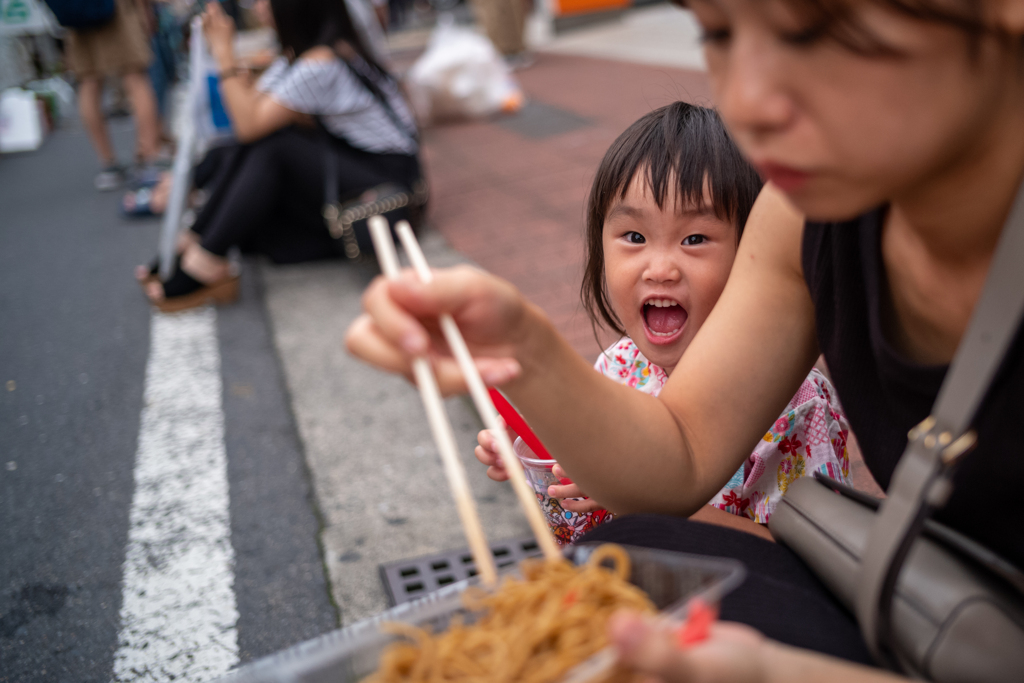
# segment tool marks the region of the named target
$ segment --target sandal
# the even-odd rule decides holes
[[[158,215],[152,208],[152,203],[153,193],[151,188],[146,187],[134,191],[128,192],[122,199],[120,207],[122,215],[129,218],[144,217],[150,217]]]
[[[147,268],[147,273],[145,277],[140,277],[136,273],[136,278],[143,287],[151,281],[157,281],[159,278],[160,257],[158,256],[151,261]],[[182,253],[175,254],[174,270],[179,269],[182,256]],[[140,266],[136,266],[137,273]]]
[[[166,313],[181,311],[211,303],[219,305],[234,303],[239,296],[239,274],[231,274],[217,283],[205,284],[192,277],[181,268],[180,256],[170,279],[163,283],[164,299],[150,302],[159,310]],[[142,283],[144,290],[146,284],[153,279]]]

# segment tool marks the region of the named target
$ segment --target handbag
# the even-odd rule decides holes
[[[338,200],[338,194],[334,156],[328,149],[328,169],[325,187],[325,201],[322,211],[330,236],[339,243],[341,252],[348,260],[359,261],[365,253],[374,253],[366,221],[374,215],[390,215],[388,222],[393,227],[397,220],[407,219],[415,228],[420,221],[418,217],[427,199],[426,183],[421,180],[414,183],[415,189],[406,189],[392,183],[383,184],[366,191],[357,199],[341,204]]]
[[[93,28],[105,24],[113,18],[115,10],[115,0],[45,0],[60,25],[72,29],[82,29]]]
[[[946,503],[953,489],[952,477],[958,463],[970,453],[978,438],[970,426],[1021,322],[1024,306],[1024,192],[1022,184],[998,244],[985,287],[928,418],[910,431],[906,448],[895,469],[886,498],[879,501],[825,477],[803,478],[792,484],[769,520],[772,536],[793,550],[856,617],[866,644],[879,665],[908,675],[942,683],[1024,681],[1024,573],[991,551],[929,517]]]
[[[419,227],[429,195],[427,184],[422,177],[414,181],[411,188],[402,187],[394,183],[381,184],[364,192],[357,198],[342,204],[339,200],[337,159],[331,146],[337,142],[352,147],[351,143],[329,132],[319,117],[317,123],[325,140],[325,187],[322,214],[331,237],[338,242],[342,254],[349,260],[358,261],[367,253],[374,253],[366,222],[371,216],[392,214],[387,222],[393,227],[397,220],[408,219],[414,229]],[[339,55],[339,59],[375,98],[395,127],[418,146],[419,140],[418,131],[405,123],[390,104],[387,98],[366,74]]]

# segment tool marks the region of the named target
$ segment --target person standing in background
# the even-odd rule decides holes
[[[112,146],[102,110],[103,79],[107,76],[120,76],[131,104],[136,128],[136,156],[144,168],[154,164],[159,151],[159,125],[155,95],[147,72],[153,57],[148,38],[151,15],[147,0],[116,0],[114,14],[111,20],[99,27],[80,29],[69,28],[66,43],[67,62],[78,80],[79,113],[103,168],[94,180],[98,190],[105,191],[117,189],[125,181],[125,168],[118,163]]]
[[[526,19],[532,9],[531,0],[474,0],[474,10],[488,37],[509,65],[514,68],[527,66],[530,61],[526,51],[524,36]]]

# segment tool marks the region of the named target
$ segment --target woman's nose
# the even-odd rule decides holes
[[[767,134],[781,131],[793,121],[795,110],[794,102],[781,81],[777,55],[769,40],[754,36],[744,39],[737,35],[727,55],[717,61],[711,75],[719,111],[736,139],[741,143],[755,141]]]

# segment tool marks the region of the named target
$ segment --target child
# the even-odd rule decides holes
[[[611,145],[597,172],[587,206],[586,263],[580,296],[595,328],[601,324],[623,336],[598,358],[594,368],[609,378],[656,396],[717,302],[728,279],[743,227],[762,183],[754,170],[741,156],[714,110],[677,102],[654,111],[637,121]],[[741,468],[708,504],[764,525],[791,482],[816,470],[844,482],[850,472],[846,441],[849,427],[829,380],[815,368]],[[584,494],[572,484],[548,489],[568,511],[585,512],[601,509],[593,499],[571,500]],[[490,466],[489,476],[500,481],[508,477],[498,462],[493,438],[486,430],[480,432],[477,459]]]

